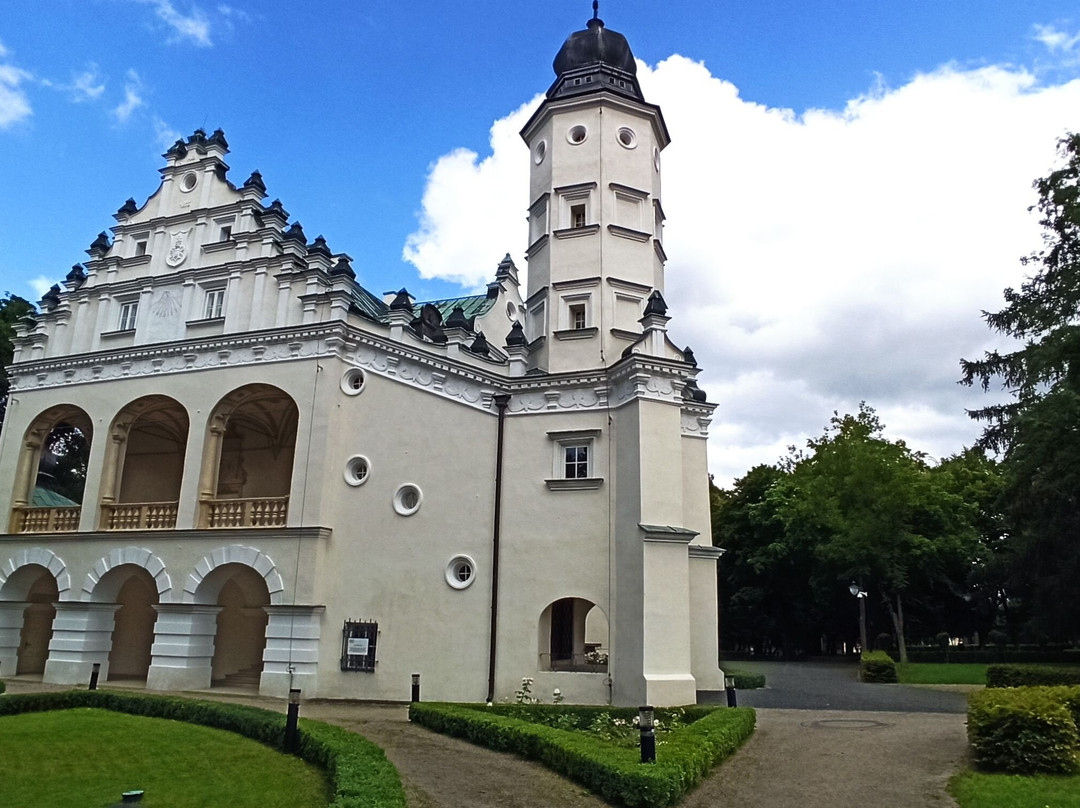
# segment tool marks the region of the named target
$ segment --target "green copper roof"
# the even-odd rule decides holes
[[[456,307],[461,307],[466,318],[484,315],[494,305],[495,299],[483,294],[430,301],[416,301],[413,305],[414,311],[418,313],[425,303],[429,303],[437,308],[444,322]],[[384,323],[390,307],[380,298],[357,283],[353,290],[353,305],[355,312],[376,322]]]
[[[78,507],[80,503],[71,500],[51,490],[39,486],[34,489],[31,501],[32,507]]]

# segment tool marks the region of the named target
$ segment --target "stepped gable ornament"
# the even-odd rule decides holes
[[[41,302],[44,308],[51,309],[60,303],[60,287],[54,283],[41,299]]]
[[[521,346],[523,347],[527,345],[527,341],[525,337],[524,331],[520,321],[515,321],[508,334],[506,341],[506,347]]]
[[[117,216],[127,216],[137,211],[137,206],[134,198],[128,198],[123,205],[117,212]]]
[[[265,194],[267,189],[261,174],[258,170],[255,170],[243,184],[242,188],[254,188]],[[275,200],[278,206],[280,206],[280,200]]]
[[[330,273],[333,276],[345,276],[352,279],[356,279],[356,274],[351,266],[350,259],[345,255],[341,255],[336,264],[331,268]]]
[[[73,284],[76,289],[85,282],[86,278],[85,268],[80,264],[75,264],[66,276],[66,282]]]
[[[450,315],[445,321],[444,326],[448,328],[459,328],[468,331],[472,330],[472,320],[465,317],[463,308],[457,305],[452,311]]]
[[[318,235],[312,243],[307,248],[309,253],[319,254],[331,258],[332,254],[325,239],[322,235]]]
[[[191,228],[175,231],[170,234],[170,244],[166,259],[167,266],[176,267],[184,263],[188,255],[189,249],[187,244]]]
[[[470,352],[485,356],[488,356],[490,352],[490,347],[483,333],[479,331],[473,343],[469,347]]]

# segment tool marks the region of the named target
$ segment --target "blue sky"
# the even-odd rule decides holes
[[[693,343],[712,399],[720,402],[710,453],[721,482],[819,431],[833,409],[850,410],[866,398],[901,437],[936,456],[958,450],[978,433],[962,412],[981,401],[955,389],[956,361],[992,345],[978,310],[999,307],[1001,288],[1021,280],[1018,257],[1039,245],[1029,214],[1031,180],[1051,167],[1055,138],[1080,125],[1080,18],[1073,2],[934,1],[709,3],[602,0],[599,16],[627,37],[642,66],[646,95],[664,107],[674,143],[665,154],[668,280],[675,339]],[[526,158],[515,138],[529,105],[552,81],[551,60],[565,37],[592,15],[588,1],[543,3],[187,2],[183,0],[7,0],[0,21],[0,288],[35,300],[43,282],[60,280],[129,195],[141,204],[155,189],[165,147],[197,127],[225,129],[234,182],[259,168],[269,188],[306,230],[353,256],[361,282],[378,292],[404,285],[422,297],[448,296],[483,282],[508,249],[523,267]],[[407,242],[418,268],[402,257]]]

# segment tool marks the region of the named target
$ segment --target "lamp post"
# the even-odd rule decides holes
[[[858,599],[859,607],[860,643],[860,651],[864,653],[867,649],[866,618],[865,599],[868,593],[860,587],[858,583],[853,580],[849,587],[849,592]]]

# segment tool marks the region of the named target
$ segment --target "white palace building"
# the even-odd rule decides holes
[[[667,705],[694,703],[697,691],[723,688],[717,657],[716,549],[711,542],[705,436],[714,407],[695,384],[696,362],[667,338],[660,155],[670,139],[660,109],[643,99],[628,42],[595,18],[565,42],[554,61],[556,80],[523,131],[531,169],[527,289],[507,255],[484,294],[423,303],[406,292],[376,296],[358,284],[349,256],[307,236],[255,173],[238,185],[230,181],[225,134],[199,130],[167,151],[159,187],[140,205],[130,198],[64,281],[43,297],[36,320],[18,332],[0,459],[0,677],[29,676],[60,684],[85,684],[97,662],[103,684],[124,680],[157,691],[245,685],[276,697],[300,687],[304,697],[408,700],[411,674],[422,674],[424,699],[475,701],[510,698],[526,675],[546,700],[557,686],[568,702]]]

